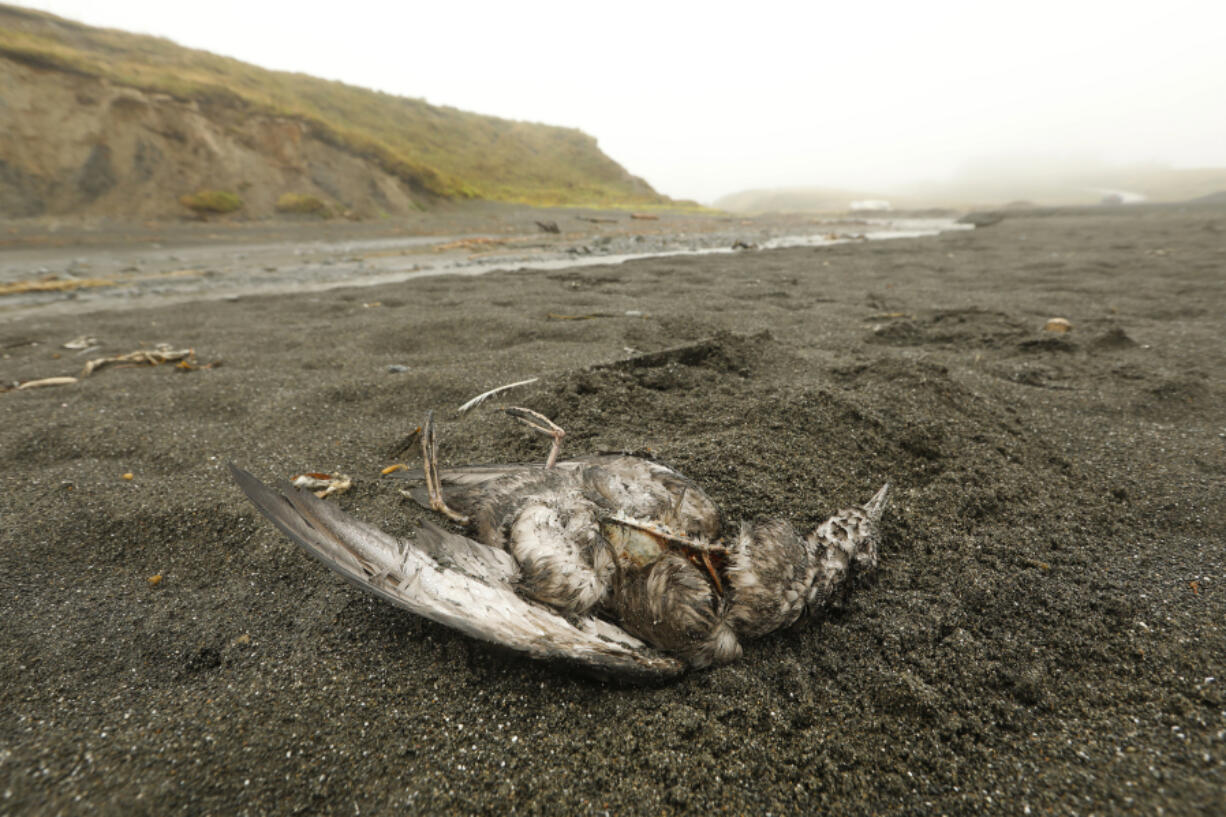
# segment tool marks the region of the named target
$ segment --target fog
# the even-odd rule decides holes
[[[970,2],[808,4],[760,2],[718,10],[708,3],[409,3],[394,9],[382,3],[234,2],[175,4],[137,0],[52,0],[25,4],[95,25],[166,36],[177,42],[275,69],[297,71],[486,114],[580,128],[598,139],[605,152],[667,195],[706,201],[743,188],[818,186],[889,192],[918,182],[950,180],[1010,164],[1028,173],[1027,167],[1148,163],[1179,167],[1226,166],[1226,3],[1170,0],[1154,5],[1067,1],[1001,5]]]

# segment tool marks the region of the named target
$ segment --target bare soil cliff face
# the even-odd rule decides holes
[[[236,192],[244,202],[236,217],[262,218],[274,215],[276,200],[285,192],[315,196],[330,204],[336,212],[348,211],[359,217],[401,214],[422,208],[423,196],[373,162],[316,139],[304,123],[222,104],[208,105],[115,85],[102,79],[35,67],[0,58],[0,217],[15,218],[54,215],[106,216],[121,213],[128,218],[174,219],[188,214],[178,197],[204,188]]]

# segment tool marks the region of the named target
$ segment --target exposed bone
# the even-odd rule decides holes
[[[463,404],[457,409],[457,413],[463,414],[485,402],[488,398],[517,387],[530,384],[539,381],[538,377],[532,378],[501,386],[495,388],[478,395]]]

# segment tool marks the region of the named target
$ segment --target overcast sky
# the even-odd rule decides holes
[[[947,178],[965,161],[988,155],[1080,155],[1110,161],[1159,161],[1181,166],[1226,166],[1226,4],[1223,0],[963,2],[794,2],[679,3],[628,0],[496,3],[236,0],[172,3],[161,0],[51,0],[20,3],[92,24],[151,34],[274,69],[297,71],[482,113],[580,128],[596,137],[607,154],[669,196],[706,200],[749,187],[817,185],[873,190],[908,181]]]

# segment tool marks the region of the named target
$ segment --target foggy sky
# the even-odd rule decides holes
[[[580,128],[596,137],[606,153],[667,195],[708,201],[743,188],[815,185],[872,190],[912,181],[947,178],[967,162],[987,155],[1078,156],[1118,162],[1155,161],[1181,166],[1226,166],[1226,4],[1214,0],[1137,3],[1033,0],[1027,3],[942,2],[744,3],[736,4],[645,2],[402,3],[399,8],[366,0],[172,3],[143,0],[51,0],[21,3],[94,25],[168,37],[176,42],[275,69],[297,71],[485,114]]]

